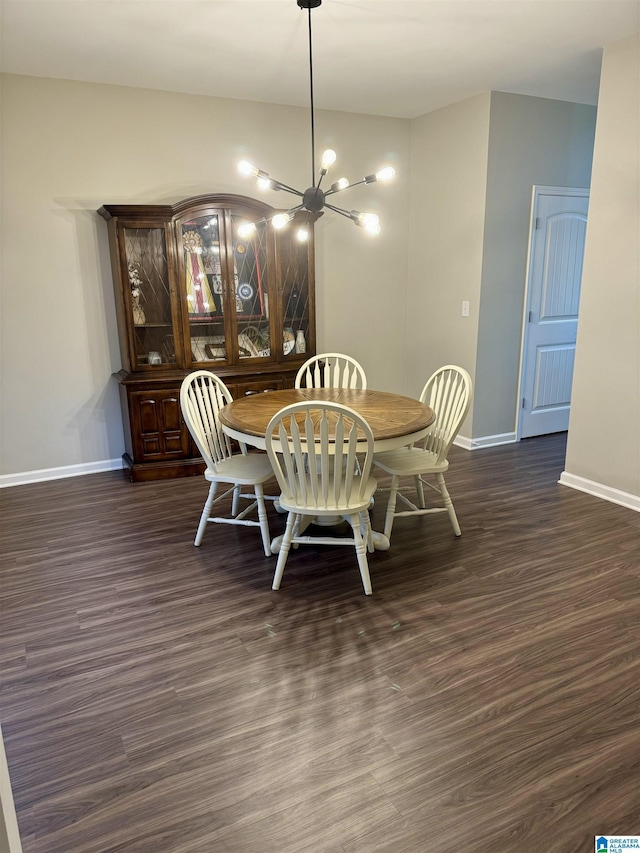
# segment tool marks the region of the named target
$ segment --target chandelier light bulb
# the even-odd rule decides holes
[[[349,179],[342,177],[335,182],[331,185],[331,189],[334,193],[346,189],[349,185]]]
[[[271,187],[272,183],[270,179],[265,177],[257,177],[257,185],[260,190],[267,190]]]
[[[275,215],[272,219],[272,224],[275,229],[282,229],[288,224],[290,217],[288,213],[281,213]]]
[[[322,157],[321,164],[321,168],[326,171],[335,163],[337,157],[336,152],[332,149],[328,149],[323,152]]]
[[[375,235],[380,233],[381,228],[380,227],[379,217],[375,214],[369,213],[361,213],[353,209],[350,213],[350,218],[359,226],[364,228],[367,232]]]
[[[245,222],[247,223],[242,223],[238,226],[237,231],[238,236],[242,239],[246,239],[250,237],[256,231],[256,227],[255,223],[251,222]]]
[[[382,169],[375,173],[375,176],[378,181],[385,181],[392,180],[395,176],[395,168],[389,166]]]
[[[370,213],[362,214],[362,224],[366,231],[372,234],[379,234],[381,229],[380,230],[380,226],[379,217],[375,214]]]
[[[239,172],[244,175],[251,176],[258,176],[259,170],[245,159],[239,162],[237,167]]]

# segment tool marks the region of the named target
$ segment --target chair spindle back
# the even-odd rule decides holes
[[[362,367],[356,360],[349,356],[337,353],[324,353],[312,357],[305,362],[298,371],[295,381],[295,388],[345,388],[366,390],[367,386],[366,376]]]
[[[436,417],[427,434],[418,444],[426,450],[435,454],[439,463],[444,460],[469,410],[471,402],[471,378],[467,371],[454,365],[446,365],[438,370],[429,378],[420,395],[420,400],[434,410]]]
[[[181,409],[188,428],[203,458],[209,467],[215,470],[215,466],[232,455],[232,449],[229,437],[223,432],[219,417],[219,411],[223,406],[232,401],[232,395],[222,380],[209,371],[199,370],[190,374],[182,384],[180,396]]]
[[[373,451],[373,436],[367,421],[351,409],[336,403],[304,402],[285,407],[272,418],[266,430],[266,448],[277,480],[282,492],[306,507],[323,509],[347,507],[352,500],[361,498],[371,471]],[[360,467],[356,465],[357,451],[366,448],[359,459]]]

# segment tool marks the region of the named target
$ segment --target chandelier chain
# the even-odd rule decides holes
[[[311,5],[309,5],[308,12],[308,31],[309,53],[309,69],[310,91],[310,110],[311,132],[311,186],[315,186],[315,130],[314,107],[313,72],[312,49],[312,35],[311,12]]]

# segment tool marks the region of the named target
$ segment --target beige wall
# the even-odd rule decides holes
[[[532,185],[589,187],[596,107],[497,92],[479,95],[416,119],[412,125],[412,171],[407,310],[407,361],[408,393],[417,394],[428,375],[442,363],[457,363],[469,370],[474,381],[474,404],[459,436],[469,442],[515,435],[515,426]],[[469,318],[462,317],[462,300],[470,302]]]
[[[638,36],[605,47],[599,102],[599,113],[595,144],[590,212],[587,231],[571,414],[564,479],[574,485],[592,488],[594,483],[628,495],[640,495],[640,40]]]
[[[119,459],[124,449],[117,386],[110,373],[120,368],[105,223],[95,212],[103,203],[174,202],[189,196],[216,191],[257,195],[256,185],[238,175],[234,164],[244,155],[289,184],[304,189],[311,180],[309,112],[303,109],[119,87],[8,75],[2,75],[2,191],[1,436],[0,473],[5,475]],[[347,220],[328,212],[317,225],[318,347],[347,350],[361,360],[374,387],[392,389],[404,381],[402,353],[405,296],[408,204],[409,123],[403,120],[318,112],[316,122],[318,151],[330,144],[339,152],[335,172],[356,180],[387,162],[396,166],[399,176],[397,183],[357,188],[341,198],[341,206],[375,210],[382,217],[383,233],[375,240]],[[269,192],[265,200],[280,206],[295,197]]]
[[[532,190],[533,185],[589,187],[596,116],[596,107],[546,99],[496,92],[491,94],[491,108],[480,309],[473,417],[473,438],[515,433],[523,313]]]
[[[360,361],[366,371],[369,385],[382,390],[400,390],[404,383],[404,329],[407,279],[407,232],[409,216],[410,160],[410,121],[333,112],[321,113],[317,121],[321,128],[332,129],[325,137],[327,145],[335,148],[340,159],[335,168],[335,175],[359,180],[385,163],[395,165],[398,177],[390,184],[364,185],[335,196],[336,205],[348,209],[376,212],[381,218],[382,234],[372,237],[343,218],[327,211],[317,224],[316,274],[319,284],[317,299],[318,350],[347,352]]]
[[[409,280],[406,309],[407,320],[406,355],[407,394],[418,395],[431,372],[445,363],[454,363],[465,367],[473,377],[475,373],[480,296],[489,132],[490,94],[486,93],[417,118],[413,123],[411,140],[412,180],[410,201],[411,219],[409,234]],[[472,433],[471,414],[460,432],[468,438]],[[461,317],[462,300],[470,301],[470,317]]]

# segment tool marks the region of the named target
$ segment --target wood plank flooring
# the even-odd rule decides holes
[[[639,514],[556,484],[564,464],[564,434],[469,453],[454,447],[447,479],[464,535],[455,540],[446,515],[395,520],[391,550],[370,555],[373,597],[364,596],[352,547],[305,547],[291,553],[279,593],[270,589],[276,559],[262,556],[259,530],[209,525],[201,548],[192,545],[207,486],[202,478],[132,485],[116,472],[2,490],[0,530],[0,714],[24,853],[422,853],[445,850],[484,853],[592,853],[595,834],[640,834],[640,521]],[[282,531],[285,519],[268,507],[273,536]],[[384,500],[372,512],[374,530],[383,528]]]

